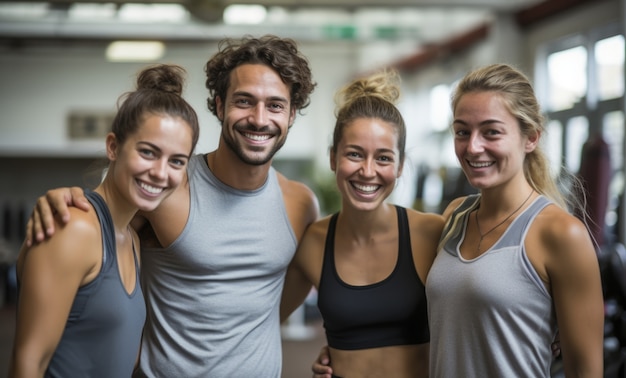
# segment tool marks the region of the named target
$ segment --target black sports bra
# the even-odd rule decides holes
[[[363,286],[352,286],[342,281],[337,273],[334,261],[334,244],[336,223],[338,214],[332,216],[329,225],[326,240],[324,257],[318,292],[318,306],[323,317],[328,344],[332,348],[343,350],[354,350],[397,345],[409,345],[429,342],[429,335],[425,289],[415,269],[412,253],[406,209],[396,205],[399,229],[399,243],[397,264],[391,274],[379,283]]]

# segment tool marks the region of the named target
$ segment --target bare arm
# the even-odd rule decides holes
[[[75,220],[65,226],[57,225],[57,231],[54,237],[30,248],[23,247],[18,258],[18,274],[20,278],[20,298],[17,310],[17,320],[13,351],[9,376],[16,378],[25,377],[42,377],[61,338],[76,292],[90,274],[95,274],[98,262],[99,253],[90,253],[99,243],[100,233],[87,221],[83,221],[88,215],[74,213]]]
[[[78,187],[50,189],[44,196],[39,197],[27,224],[25,243],[27,247],[42,241],[47,237],[52,236],[55,232],[55,218],[62,224],[68,224],[70,217],[70,213],[68,207],[76,207],[86,211],[90,209],[89,202],[85,197],[82,189]]]
[[[298,307],[301,305],[313,286],[317,288],[321,274],[323,259],[324,247],[324,243],[328,226],[328,218],[314,223],[308,227],[298,246],[297,250],[287,270],[281,301],[280,313],[282,322]]]
[[[311,283],[306,277],[298,265],[297,252],[296,255],[289,266],[286,275],[281,298],[280,311],[280,320],[282,324],[304,301],[312,287]]]
[[[551,222],[552,226],[542,239],[549,250],[546,262],[546,268],[550,281],[559,329],[560,343],[566,377],[601,377],[603,373],[603,329],[604,323],[603,300],[599,267],[596,253],[585,227],[579,220],[569,215],[565,217],[560,217],[558,222]]]
[[[312,191],[302,183],[290,180],[279,174],[279,182],[282,190],[286,208],[292,228],[298,240],[298,247],[287,270],[280,308],[280,316],[281,322],[285,321],[288,317],[298,306],[302,304],[312,286],[311,280],[305,275],[304,271],[311,268],[307,261],[309,254],[308,248],[312,247],[309,238],[306,233],[312,223],[316,221],[319,216],[319,207],[317,199]]]

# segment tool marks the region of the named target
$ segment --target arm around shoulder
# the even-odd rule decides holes
[[[54,234],[55,230],[55,219],[63,224],[69,223],[70,217],[69,207],[76,207],[85,211],[90,210],[90,205],[88,201],[85,197],[82,189],[78,187],[64,187],[49,190],[45,195],[38,198],[26,228],[26,245],[29,246],[36,242],[40,242]]]

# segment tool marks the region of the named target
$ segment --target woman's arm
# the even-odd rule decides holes
[[[562,213],[557,217],[552,217],[546,233],[542,233],[542,242],[547,250],[546,267],[554,302],[560,337],[560,344],[566,377],[601,377],[603,373],[603,338],[604,316],[602,288],[597,256],[586,227],[578,219],[568,214]]]
[[[20,291],[17,312],[17,320],[10,374],[12,378],[29,377],[42,377],[61,338],[76,293],[79,287],[97,275],[101,262],[101,247],[99,227],[95,227],[89,217],[96,217],[91,213],[77,214],[81,211],[73,210],[72,215],[73,221],[64,226],[58,224],[55,236],[31,248],[23,247],[18,258],[18,275],[20,282]]]

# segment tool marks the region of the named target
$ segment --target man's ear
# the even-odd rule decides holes
[[[217,96],[215,98],[216,111],[218,120],[222,123],[224,119],[224,110],[223,103],[221,97]]]
[[[288,126],[288,128],[291,128],[293,125],[295,121],[296,115],[296,109],[292,107],[290,111],[289,121]]]
[[[105,143],[106,147],[106,153],[107,157],[110,161],[114,161],[116,160],[118,151],[117,150],[119,146],[117,140],[116,135],[111,132],[107,134]]]

